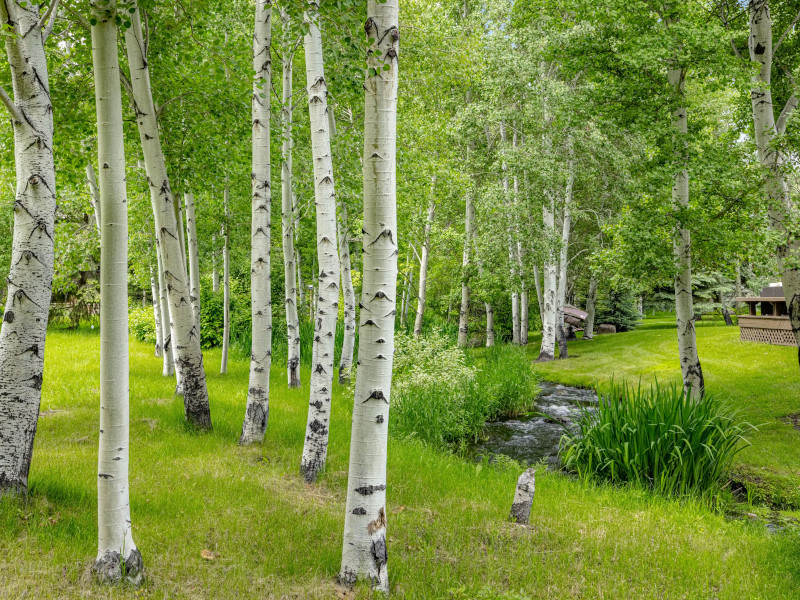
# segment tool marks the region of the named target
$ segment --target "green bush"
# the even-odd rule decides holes
[[[485,422],[504,416],[512,416],[531,409],[536,396],[536,381],[529,361],[521,349],[509,346],[477,351],[480,358],[470,362],[469,357],[439,329],[433,329],[427,335],[415,338],[398,333],[392,396],[392,414],[389,427],[394,436],[414,437],[434,446],[458,451],[480,438]]]
[[[147,343],[155,344],[156,340],[156,334],[155,319],[153,309],[150,307],[140,307],[134,308],[129,311],[129,330],[131,335],[138,340]]]
[[[676,385],[663,388],[657,384],[647,390],[612,384],[610,393],[600,394],[598,410],[586,409],[579,422],[579,432],[566,434],[562,442],[562,460],[565,468],[587,478],[594,478],[615,483],[632,483],[642,485],[666,496],[683,497],[713,498],[727,480],[735,455],[748,444],[745,435],[755,429],[751,424],[736,422],[736,414],[727,404],[710,395],[699,402],[689,399],[682,388]]]

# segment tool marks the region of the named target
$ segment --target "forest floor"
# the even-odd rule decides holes
[[[302,390],[287,390],[283,365],[272,369],[272,400],[268,436],[262,445],[243,449],[237,445],[244,410],[248,371],[248,361],[234,357],[225,376],[218,375],[219,351],[205,353],[214,427],[213,434],[196,434],[184,427],[182,402],[172,395],[173,380],[160,376],[160,362],[145,343],[131,342],[131,502],[134,537],[144,557],[147,579],[144,588],[103,589],[88,575],[96,550],[96,465],[98,429],[98,331],[51,332],[48,338],[41,418],[35,446],[29,501],[0,500],[0,598],[370,598],[366,587],[346,596],[334,586],[340,558],[352,399],[344,387],[335,386],[327,473],[318,486],[305,486],[298,473],[308,403],[307,368]],[[794,529],[772,534],[760,520],[730,518],[694,504],[663,500],[643,491],[589,484],[539,469],[530,528],[507,522],[519,468],[513,464],[477,465],[407,440],[392,440],[389,446],[388,484],[389,570],[393,597],[412,599],[465,599],[666,598],[787,599],[800,597],[800,537]],[[699,341],[710,390],[742,391],[748,418],[764,423],[796,409],[797,378],[786,350],[762,346],[739,347],[734,329],[700,327]],[[576,358],[540,368],[547,377],[583,384],[596,383],[592,373],[621,377],[653,372],[668,380],[675,366],[668,351],[674,332],[651,327],[572,345]],[[792,469],[791,428],[765,427],[744,459],[754,468],[774,462],[788,473]],[[624,366],[633,359],[647,365],[636,370]],[[768,445],[777,455],[770,463]]]
[[[725,326],[721,320],[701,321],[696,326],[698,348],[707,392],[727,400],[739,411],[740,418],[758,427],[758,432],[749,437],[752,444],[739,455],[733,478],[737,490],[752,502],[781,510],[783,517],[793,517],[791,512],[800,509],[800,373],[797,348],[740,341],[738,326]],[[649,386],[654,381],[664,384],[680,383],[675,314],[660,313],[646,319],[635,330],[618,334],[597,336],[592,340],[573,342],[568,345],[570,360],[535,365],[541,378],[565,384],[590,387],[602,386],[614,380]],[[539,339],[531,340],[529,351],[533,359],[538,355]]]

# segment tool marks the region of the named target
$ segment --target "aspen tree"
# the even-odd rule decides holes
[[[461,302],[459,313],[459,322],[458,347],[466,347],[469,342],[469,325],[470,293],[469,270],[471,262],[471,251],[475,213],[472,190],[468,190],[465,201],[465,233],[462,262]]]
[[[356,299],[352,281],[350,247],[350,235],[346,205],[342,201],[339,212],[340,220],[337,222],[341,263],[341,275],[344,305],[344,328],[343,343],[339,368],[339,383],[344,384],[349,382],[351,373],[355,342],[356,324]]]
[[[309,407],[304,448],[301,463],[301,472],[307,482],[314,482],[324,470],[327,452],[333,380],[335,331],[338,314],[339,282],[340,272],[336,225],[336,207],[330,137],[330,119],[328,113],[328,93],[324,70],[322,40],[319,24],[318,3],[311,1],[306,15],[307,31],[304,37],[307,87],[310,120],[317,227],[318,286],[315,295],[316,305]]]
[[[54,226],[56,207],[55,172],[53,154],[53,112],[44,44],[53,28],[58,2],[53,1],[42,15],[39,2],[0,2],[0,15],[5,28],[5,42],[13,90],[13,100],[0,86],[0,99],[10,114],[13,131],[16,178],[10,269],[7,280],[7,294],[0,333],[0,493],[27,493],[29,472],[41,398],[46,335],[54,266]]]
[[[129,496],[129,366],[128,343],[128,268],[127,245],[128,239],[126,179],[121,94],[117,43],[116,0],[92,0],[92,49],[97,115],[100,213],[101,217],[101,270],[100,416],[98,475],[98,555],[92,570],[102,582],[116,583],[123,579],[136,584],[143,578],[143,561],[132,537]]]
[[[776,121],[772,93],[771,80],[774,55],[787,34],[782,35],[777,44],[773,45],[772,28],[769,0],[750,0],[748,4],[750,20],[749,57],[759,68],[752,80],[751,101],[758,158],[765,172],[763,186],[769,200],[769,226],[778,235],[777,254],[778,269],[782,272],[782,281],[790,322],[795,337],[800,347],[800,244],[797,230],[798,212],[792,198],[786,176],[786,166],[789,160],[784,151],[775,144],[776,138],[785,134],[787,124],[794,114],[800,102],[796,94],[792,94],[785,103]],[[800,362],[800,348],[797,356]]]
[[[240,443],[243,445],[262,441],[268,424],[269,410],[269,387],[272,350],[271,248],[271,170],[270,147],[271,93],[271,32],[272,0],[256,0],[253,43],[253,66],[255,73],[252,100],[252,141],[251,244],[251,299],[252,339],[248,396]]]
[[[282,103],[281,112],[282,136],[281,199],[282,238],[284,267],[285,308],[287,325],[287,342],[288,346],[287,367],[288,386],[292,388],[301,387],[300,368],[300,332],[298,310],[298,290],[301,286],[299,278],[299,261],[295,260],[296,254],[294,244],[297,217],[293,189],[293,131],[292,127],[293,103],[293,61],[295,48],[290,38],[290,17],[284,9],[281,13],[282,27]]]
[[[230,213],[229,206],[230,189],[228,177],[226,176],[224,191],[224,210],[225,220],[222,231],[223,241],[223,326],[222,351],[221,355],[220,374],[227,374],[227,369],[230,339],[230,305],[231,301],[230,280],[230,240],[229,225]]]
[[[153,100],[147,56],[147,41],[143,34],[139,8],[134,0],[128,14],[132,24],[124,33],[137,121],[155,220],[165,285],[169,306],[172,344],[179,385],[183,394],[185,417],[191,424],[204,429],[211,428],[211,416],[199,334],[195,325],[189,298],[190,292],[184,250],[181,246],[182,222],[177,221],[175,202],[167,174]]]
[[[150,272],[150,276],[152,304],[154,314],[155,330],[155,335],[156,339],[155,346],[155,357],[162,357],[163,339],[160,308],[159,301],[160,303],[159,296],[155,273],[151,265]]]
[[[377,590],[388,592],[386,525],[386,470],[388,427],[394,346],[397,272],[396,165],[396,133],[399,41],[398,0],[368,0],[368,13],[365,30],[368,41],[365,93],[365,139],[363,161],[364,197],[363,270],[364,275],[359,335],[359,366],[357,371],[353,413],[342,561],[339,580],[351,586],[360,578],[368,579]]]
[[[692,286],[692,266],[691,233],[681,220],[676,227],[673,244],[676,271],[674,282],[677,329],[680,362],[684,389],[696,399],[702,399],[705,390],[702,370],[698,355],[696,338]],[[672,195],[673,206],[678,214],[688,206],[689,198],[689,177],[686,152],[686,138],[688,131],[687,111],[683,101],[685,78],[685,69],[679,67],[668,69],[668,79],[678,105],[673,112],[673,123],[677,152],[677,156],[680,166],[675,174]]]
[[[186,229],[188,245],[188,258],[190,289],[190,299],[195,326],[199,336],[200,334],[200,317],[201,311],[200,288],[199,247],[196,226],[195,201],[193,194],[189,191],[184,194],[186,221]]]
[[[436,175],[433,174],[431,184],[431,197],[429,202],[423,237],[422,252],[420,258],[420,269],[417,310],[414,324],[413,335],[417,338],[421,333],[424,313],[426,304],[427,293],[428,268],[430,253],[431,235],[431,231],[434,220],[436,206],[435,197]]]

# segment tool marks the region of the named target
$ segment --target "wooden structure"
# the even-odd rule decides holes
[[[763,288],[760,296],[735,298],[736,302],[748,304],[748,314],[738,316],[738,324],[740,328],[740,340],[750,341],[788,346],[798,346],[792,331],[787,309],[787,305],[781,284],[773,284],[767,287]],[[760,312],[757,310],[760,303]]]

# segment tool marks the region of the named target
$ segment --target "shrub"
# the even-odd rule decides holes
[[[509,346],[479,352],[480,359],[471,365],[465,352],[459,348],[439,329],[434,329],[427,335],[416,339],[404,334],[398,334],[392,397],[392,412],[390,427],[393,435],[417,438],[436,447],[462,450],[469,442],[477,440],[483,431],[485,422],[503,416],[511,416],[531,409],[536,395],[535,379],[530,362],[521,349]]]
[[[140,307],[134,308],[129,311],[129,330],[131,335],[138,340],[147,343],[155,344],[156,340],[156,332],[154,312],[151,306],[146,307]]]
[[[578,432],[564,435],[562,458],[565,468],[585,477],[600,479],[615,483],[634,483],[650,488],[663,495],[675,497],[692,496],[710,498],[719,490],[729,474],[735,455],[748,444],[744,436],[755,429],[750,423],[736,423],[736,414],[727,404],[710,395],[699,402],[689,399],[680,386],[661,387],[657,384],[648,390],[612,384],[610,393],[600,395],[598,410],[585,409],[579,423]]]

